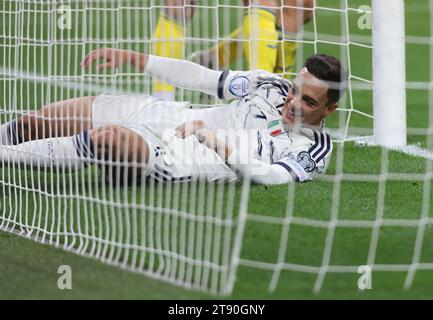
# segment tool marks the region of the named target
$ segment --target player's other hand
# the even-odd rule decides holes
[[[126,63],[130,63],[134,53],[132,51],[115,49],[111,48],[101,48],[91,52],[85,56],[81,63],[81,67],[84,68],[88,67],[95,63],[96,69],[99,70],[104,69],[108,69],[120,67]]]
[[[191,121],[184,123],[176,128],[176,137],[184,139],[189,136],[195,134],[200,130],[206,128],[206,125],[204,121],[200,120],[193,120],[195,121]]]
[[[196,120],[194,121],[187,122],[176,128],[176,136],[179,138],[185,138],[191,135],[195,135],[195,136],[200,143],[213,150],[225,161],[226,161],[232,152],[233,149],[227,144],[220,140],[211,129],[207,128],[205,123],[201,120]]]

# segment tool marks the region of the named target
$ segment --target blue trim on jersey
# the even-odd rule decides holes
[[[314,136],[315,142],[311,148],[310,146],[310,150],[309,148],[308,153],[310,153],[311,155],[311,153],[318,145],[318,139],[319,141],[317,134],[317,132],[316,131],[312,132],[314,133]]]
[[[312,154],[310,155],[314,158],[317,157],[320,152],[321,152],[325,145],[325,138],[323,134],[320,134],[320,148],[319,148]]]
[[[316,163],[320,162],[329,152],[331,148],[331,140],[329,135],[325,134],[326,138],[326,148],[325,152],[323,152],[321,156],[320,156],[316,159]]]
[[[274,144],[273,143],[271,139],[269,146],[270,146],[270,160],[272,164],[274,160],[273,159],[274,154],[275,150]]]
[[[152,175],[154,177],[161,181],[161,180],[164,182],[170,181],[171,182],[184,182],[192,180],[192,176],[188,176],[174,177],[167,178],[167,177],[156,171],[154,171]]]
[[[265,114],[260,110],[260,113],[262,114],[257,114],[256,113],[255,118],[267,120],[267,118]]]
[[[156,171],[155,171],[150,175],[148,176],[151,177],[155,178],[159,181],[162,181],[165,182],[170,180],[164,176],[160,174]]]
[[[282,104],[276,105],[276,108],[279,109],[283,107],[284,107],[285,103],[280,103]],[[280,113],[281,115],[281,112]]]
[[[311,156],[313,160],[317,163],[325,157],[329,152],[331,148],[331,140],[329,135],[323,132],[318,131],[314,131],[314,136],[315,142],[308,150],[308,152]]]
[[[87,166],[89,165],[89,161],[86,160],[89,158],[94,158],[94,154],[93,150],[94,150],[93,144],[88,134],[88,131],[84,131],[84,132],[75,136],[74,143],[76,151],[78,157],[83,159],[83,163]]]
[[[299,176],[294,172],[292,168],[285,163],[281,162],[276,162],[275,165],[279,165],[286,169],[294,180],[296,182],[300,182],[301,180]]]
[[[229,70],[224,70],[221,74],[218,82],[217,93],[218,98],[223,99],[224,99],[224,87],[226,79],[229,74]]]
[[[261,159],[262,157],[263,146],[261,140],[261,135],[259,131],[257,131],[257,135],[258,149],[258,155]]]
[[[184,181],[188,181],[192,179],[192,177],[191,175],[187,176],[184,176],[174,177],[172,173],[168,171],[157,165],[155,165],[155,168],[153,172],[153,175],[156,175],[154,176],[163,180],[161,181],[168,181],[177,182]]]
[[[289,90],[291,86],[289,81],[283,78],[271,77],[262,77],[258,83],[257,88],[259,88],[263,86],[269,84],[278,89],[280,95],[287,97],[288,93]]]
[[[18,133],[18,125],[16,120],[14,120],[8,125],[7,130],[7,135],[9,140],[12,145],[17,145],[23,142]]]
[[[172,173],[166,170],[161,167],[160,167],[157,165],[155,165],[155,168],[160,172],[168,176],[172,177],[173,175]]]

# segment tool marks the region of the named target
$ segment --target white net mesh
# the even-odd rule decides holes
[[[366,264],[375,272],[405,273],[404,288],[411,288],[418,270],[433,270],[433,258],[424,245],[432,242],[431,226],[432,132],[433,126],[431,84],[433,66],[430,60],[432,24],[428,18],[429,29],[417,34],[417,23],[410,23],[407,36],[408,64],[418,71],[423,66],[428,72],[408,72],[408,99],[415,102],[408,106],[408,126],[409,144],[416,144],[399,152],[380,148],[361,148],[350,141],[369,138],[373,134],[372,95],[372,50],[369,1],[332,0],[316,2],[312,19],[298,34],[281,34],[280,44],[289,38],[297,44],[295,68],[286,74],[294,76],[310,53],[323,52],[339,57],[349,72],[349,88],[336,113],[326,123],[336,143],[329,173],[318,181],[299,186],[293,185],[266,188],[250,185],[249,181],[238,183],[218,182],[160,183],[152,180],[140,186],[113,188],[103,183],[100,171],[96,166],[68,174],[57,168],[26,167],[12,162],[2,161],[0,184],[0,230],[12,232],[117,266],[183,286],[219,294],[231,294],[238,277],[241,289],[258,271],[263,272],[262,281],[268,290],[282,292],[294,282],[302,282],[316,293],[321,292],[328,278],[345,273],[349,283],[356,287],[358,267]],[[10,1],[0,3],[0,115],[2,124],[56,101],[104,93],[115,94],[152,94],[152,80],[132,67],[100,71],[80,67],[81,59],[89,52],[102,46],[152,53],[158,41],[155,30],[159,15],[166,6],[163,1],[120,0],[116,1]],[[231,38],[230,34],[240,26],[246,11],[242,1],[208,0],[177,8],[186,14],[188,9],[196,9],[191,22],[183,20],[179,23],[185,32],[181,58],[190,58],[193,53],[213,48],[222,41],[235,40],[241,44],[252,39]],[[176,98],[200,107],[222,103],[216,99],[193,92],[177,89]],[[433,1],[424,0],[406,6],[408,16],[433,13]],[[246,69],[242,44],[236,48],[238,58],[230,61],[230,69]],[[221,69],[221,57],[216,54],[209,63],[216,68]],[[298,273],[308,277],[296,281]]]

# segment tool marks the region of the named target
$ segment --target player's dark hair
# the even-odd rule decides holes
[[[311,74],[315,77],[328,83],[330,87],[327,94],[329,103],[337,103],[344,93],[347,87],[348,76],[346,71],[341,65],[340,61],[335,57],[323,54],[314,54],[308,58],[304,66],[308,71]]]

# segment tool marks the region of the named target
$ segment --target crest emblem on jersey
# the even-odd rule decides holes
[[[305,151],[298,153],[297,161],[299,165],[303,167],[306,172],[311,172],[316,168],[316,164],[309,153]]]
[[[244,97],[250,93],[251,84],[249,79],[247,77],[243,76],[238,76],[231,80],[230,84],[229,85],[229,89],[230,93],[237,97]]]
[[[267,126],[268,133],[273,137],[277,137],[288,133],[288,130],[285,129],[283,124],[282,120],[272,120],[274,121],[270,121]]]

